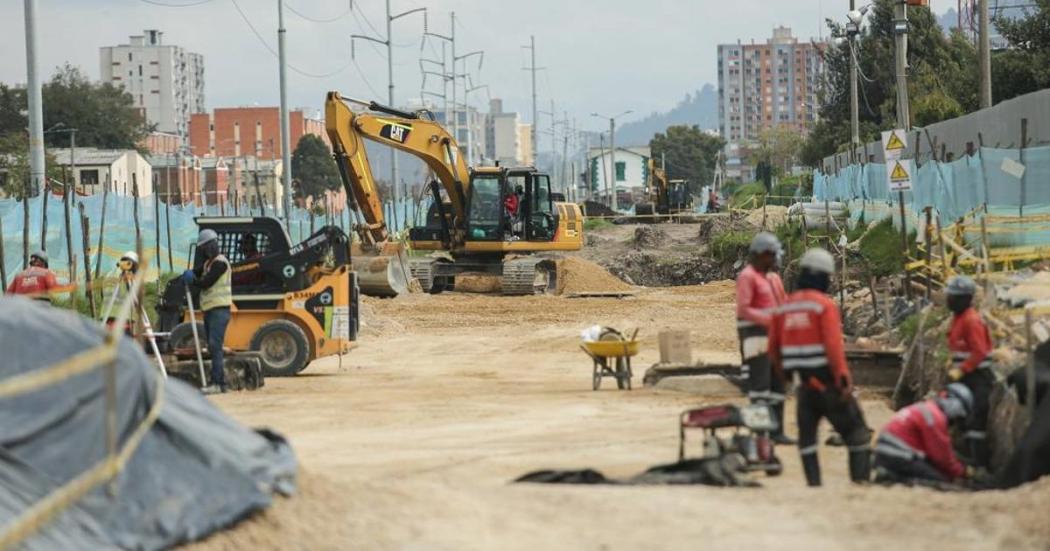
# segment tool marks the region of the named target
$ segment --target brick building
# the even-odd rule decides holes
[[[190,123],[190,146],[192,154],[201,157],[215,156],[232,157],[250,156],[277,159],[281,158],[280,119],[278,107],[238,107],[234,108],[217,108],[211,113],[201,113],[192,115]],[[301,110],[290,111],[290,141],[293,151],[301,136],[313,133],[329,143],[323,120],[309,117]]]
[[[824,43],[801,42],[791,34],[791,28],[779,27],[773,30],[773,37],[763,44],[726,44],[718,46],[719,104],[720,133],[727,142],[738,143],[757,139],[763,129],[778,126],[788,126],[803,134],[816,122],[819,108],[818,92],[824,67],[823,57]]]

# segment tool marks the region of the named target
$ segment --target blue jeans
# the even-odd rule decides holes
[[[219,307],[204,312],[204,330],[207,341],[207,347],[211,357],[211,384],[226,387],[223,365],[223,348],[226,330],[231,318],[230,308]]]

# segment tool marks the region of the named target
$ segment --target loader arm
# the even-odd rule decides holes
[[[379,192],[365,148],[366,139],[406,152],[422,160],[434,173],[446,192],[451,205],[452,233],[461,240],[465,233],[467,196],[469,192],[470,173],[454,139],[439,123],[371,102],[344,99],[339,92],[328,92],[325,106],[326,130],[331,141],[335,160],[348,196],[353,197],[364,219],[366,232],[374,244],[385,242],[388,236]],[[350,107],[351,102],[368,108],[357,113]]]

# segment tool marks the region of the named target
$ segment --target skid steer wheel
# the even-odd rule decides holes
[[[174,327],[170,333],[167,343],[167,352],[172,352],[182,349],[195,349],[192,327],[189,322],[183,322]],[[203,323],[197,322],[197,332],[201,341],[200,345],[202,349],[207,347],[206,337],[204,329]]]
[[[281,319],[265,322],[253,335],[250,345],[251,350],[258,352],[264,374],[268,377],[284,377],[293,376],[305,368],[308,362],[310,347],[306,334],[299,326],[292,322]]]

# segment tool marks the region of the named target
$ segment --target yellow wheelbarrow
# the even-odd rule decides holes
[[[615,329],[604,328],[598,341],[584,341],[580,348],[592,359],[593,365],[592,375],[593,387],[595,391],[599,389],[603,377],[612,377],[616,379],[618,388],[630,390],[632,386],[632,376],[631,357],[638,354],[641,344],[636,340],[637,328],[629,339]]]

